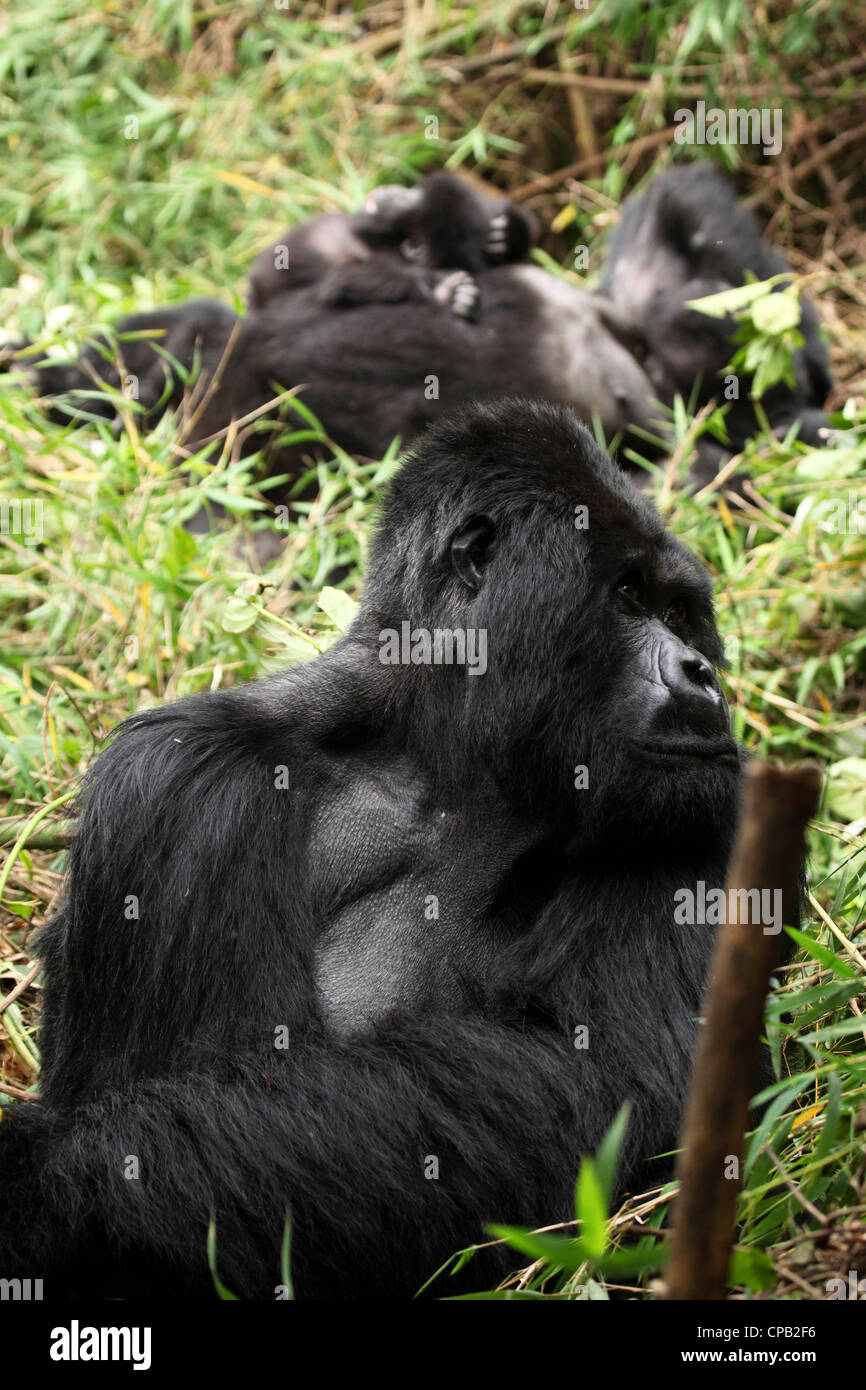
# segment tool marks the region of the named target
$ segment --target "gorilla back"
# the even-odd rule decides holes
[[[286,1209],[291,1210],[295,1290],[302,1297],[408,1297],[456,1250],[482,1238],[489,1220],[534,1225],[568,1219],[580,1154],[594,1150],[624,1100],[633,1105],[620,1173],[621,1190],[665,1175],[653,1158],[675,1144],[713,928],[675,924],[677,889],[722,886],[738,802],[741,764],[714,669],[722,657],[705,573],[568,411],[556,407],[512,402],[477,406],[433,430],[391,485],[359,615],[349,634],[314,663],[246,687],[202,694],[128,720],[94,764],[83,791],[66,904],[46,930],[42,1103],[15,1106],[0,1126],[0,1270],[44,1277],[46,1293],[199,1297],[212,1291],[205,1249],[210,1212],[215,1213],[219,1276],[241,1298],[274,1297]],[[498,1248],[479,1254],[447,1288],[487,1287],[512,1261]]]

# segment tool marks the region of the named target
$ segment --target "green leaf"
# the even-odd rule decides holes
[[[172,573],[176,575],[194,558],[197,552],[197,543],[195,538],[184,526],[176,525],[171,528],[168,546],[166,550],[165,558]]]
[[[344,591],[326,585],[321,592],[318,600],[319,606],[329,617],[342,634],[348,631],[357,615],[359,607],[358,602]]]
[[[280,650],[281,659],[291,665],[308,662],[318,654],[318,649],[308,640],[303,637],[292,634],[285,634],[282,639]]]
[[[631,1107],[630,1102],[625,1102],[605,1134],[596,1154],[596,1167],[605,1202],[608,1206],[612,1202],[619,1158],[627,1130]]]
[[[665,1262],[667,1251],[664,1243],[653,1238],[645,1238],[635,1245],[611,1251],[601,1257],[597,1263],[597,1268],[608,1278],[620,1279],[624,1277],[632,1277],[659,1270]]]
[[[291,1219],[287,1210],[281,1247],[281,1281],[287,1292],[288,1300],[294,1300],[294,1293],[290,1265],[291,1239]]]
[[[830,1153],[837,1135],[841,1111],[842,1089],[841,1080],[838,1072],[832,1071],[828,1079],[828,1097],[822,1125],[820,1137],[813,1153],[813,1161],[817,1163]]]
[[[849,757],[832,764],[827,772],[827,803],[840,819],[847,821],[854,821],[866,817],[866,758],[856,757]]]
[[[229,491],[222,491],[212,487],[202,487],[202,493],[211,502],[223,507],[228,511],[246,513],[264,510],[264,504],[258,499]]]
[[[790,272],[762,281],[752,282],[745,285],[731,288],[718,293],[685,302],[687,306],[714,317],[721,318],[747,308],[756,301],[769,295],[769,287],[790,280]]]
[[[778,1276],[770,1258],[764,1251],[751,1247],[743,1248],[735,1247],[731,1257],[728,1274],[728,1286],[742,1286],[757,1291],[766,1291],[776,1284]]]
[[[207,1243],[207,1252],[208,1262],[217,1296],[221,1301],[238,1301],[237,1297],[222,1283],[218,1276],[216,1266],[216,1226],[215,1219],[211,1217],[208,1230]]]
[[[805,1089],[812,1084],[812,1076],[808,1071],[796,1077],[792,1085],[785,1089],[766,1110],[758,1127],[751,1138],[743,1166],[743,1175],[747,1175],[759,1157],[762,1146],[773,1129],[780,1115],[787,1110],[792,1101]],[[790,1116],[789,1127],[795,1117]]]
[[[593,1158],[585,1157],[582,1162],[576,1188],[576,1215],[581,1224],[581,1239],[591,1259],[596,1260],[604,1254],[608,1244],[608,1215],[605,1194]]]
[[[235,634],[239,634],[247,631],[255,625],[258,615],[256,609],[242,597],[234,596],[227,601],[222,615],[221,624],[224,631]]]
[[[490,1225],[488,1229],[491,1235],[506,1242],[514,1248],[534,1260],[542,1260],[569,1273],[575,1273],[582,1269],[590,1258],[583,1240],[548,1234],[537,1234],[515,1227],[500,1225]]]
[[[859,973],[854,967],[827,948],[800,930],[790,927],[785,927],[786,933],[811,957],[843,978],[855,980],[859,978]]]
[[[856,1015],[817,1030],[811,1034],[799,1036],[798,1040],[803,1046],[814,1045],[820,1042],[826,1042],[835,1041],[851,1035],[858,1034],[862,1036],[866,1023],[862,1017]]]
[[[755,327],[759,332],[776,337],[798,326],[801,314],[799,302],[795,292],[769,294],[752,305],[751,317]]]
[[[794,476],[798,479],[806,481],[823,481],[835,478],[858,476],[862,469],[862,464],[858,456],[858,451],[842,448],[825,448],[805,455],[797,460],[794,470]]]

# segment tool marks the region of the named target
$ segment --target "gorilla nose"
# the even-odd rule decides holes
[[[721,694],[718,688],[714,668],[708,659],[694,649],[689,648],[680,659],[680,670],[685,680],[702,689],[714,692],[721,699]]]
[[[673,701],[678,717],[697,732],[712,734],[728,732],[728,712],[726,702],[718,682],[713,664],[699,652],[678,642],[676,647],[668,646],[660,654],[660,673]]]

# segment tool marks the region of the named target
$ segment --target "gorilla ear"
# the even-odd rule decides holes
[[[481,588],[485,568],[491,556],[495,534],[495,527],[491,517],[484,515],[476,515],[469,518],[453,536],[450,545],[450,556],[453,569],[465,585],[475,593]]]

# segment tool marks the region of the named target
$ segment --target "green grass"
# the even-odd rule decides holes
[[[513,190],[574,161],[581,131],[602,154],[581,184],[562,178],[529,198],[547,228],[544,252],[568,267],[575,243],[588,243],[591,267],[621,191],[668,149],[664,142],[634,151],[630,142],[665,129],[685,87],[715,96],[760,87],[834,136],[863,119],[856,72],[825,80],[835,96],[814,98],[807,78],[817,51],[823,68],[848,60],[859,17],[845,4],[782,6],[757,19],[749,6],[675,3],[662,7],[600,0],[587,15],[529,4],[439,4],[429,26],[399,5],[271,7],[154,0],[131,9],[103,0],[33,0],[8,7],[0,53],[0,211],[4,333],[60,348],[123,310],[214,292],[240,304],[248,264],[287,222],[327,207],[354,207],[375,183],[413,180],[432,167],[464,165]],[[829,170],[848,190],[830,225],[787,202],[773,226],[824,309],[837,371],[852,383],[837,447],[816,454],[760,436],[742,462],[753,483],[744,508],[678,488],[696,425],[685,407],[674,416],[680,446],[653,489],[671,527],[712,572],[731,667],[725,679],[737,735],[757,754],[825,763],[827,788],[811,837],[809,943],[779,977],[766,1024],[780,1076],[762,1125],[750,1142],[735,1279],[747,1294],[824,1298],[826,1279],[848,1272],[863,1228],[864,985],[866,866],[866,521],[847,505],[864,492],[866,415],[857,375],[866,345],[863,263],[846,231],[863,203],[862,180],[844,143]],[[334,599],[320,593],[337,572],[347,594],[358,594],[372,517],[395,457],[369,464],[340,454],[314,468],[317,500],[296,501],[280,557],[261,574],[250,539],[268,524],[268,490],[252,460],[177,459],[169,420],[150,433],[51,424],[15,376],[0,377],[0,506],[40,503],[41,544],[0,529],[0,777],[7,843],[19,842],[0,877],[2,994],[30,970],[33,934],[57,894],[64,859],[54,821],[105,733],[129,712],[188,692],[232,683],[309,656],[334,637]],[[605,1297],[605,1280],[652,1292],[661,1239],[650,1235],[638,1259],[612,1256],[662,1219],[666,1194],[643,1194],[616,1214],[588,1168],[578,1200],[581,1243],[564,1250],[512,1237],[533,1264],[523,1289]],[[0,1022],[0,1080],[13,1094],[38,1086],[38,977]],[[582,116],[550,74],[614,74],[635,90],[595,95]],[[198,538],[183,527],[200,505],[225,505],[229,524]],[[718,151],[746,193],[765,189],[758,172],[732,151]],[[478,62],[498,45],[518,48],[503,72]],[[817,172],[797,187],[820,208],[826,192]],[[21,835],[22,821],[50,805],[53,812]],[[794,135],[788,160],[811,157]],[[429,115],[438,117],[439,139],[427,139]]]

